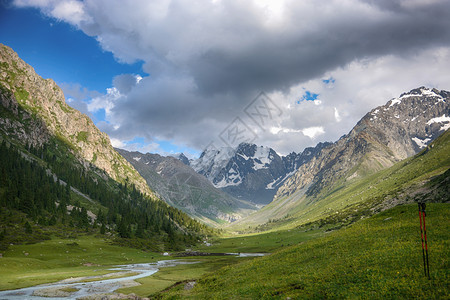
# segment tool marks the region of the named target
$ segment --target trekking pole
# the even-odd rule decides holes
[[[425,217],[426,215],[425,208],[426,210],[426,204],[424,203],[418,203],[419,207],[419,215],[421,231],[422,246],[422,250],[424,267],[425,276],[426,276],[430,279],[429,269],[428,248],[427,244],[426,227]],[[423,221],[423,228],[422,225],[422,219]]]
[[[423,204],[419,202],[418,205],[419,211],[418,209],[419,215],[420,225],[421,239],[422,245],[423,263],[424,268],[425,276],[427,275],[426,268],[426,263],[424,247],[423,229],[422,224],[422,217],[421,204]]]
[[[428,279],[430,279],[429,267],[428,250],[427,242],[426,227],[425,216],[426,218],[426,211],[425,213],[426,204],[424,203],[422,203],[423,225],[424,229],[425,251],[426,257],[427,275]]]

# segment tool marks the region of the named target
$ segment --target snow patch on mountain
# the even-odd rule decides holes
[[[450,123],[443,125],[440,129],[440,131],[445,131],[450,128]]]
[[[212,182],[215,187],[218,188],[222,188],[230,186],[236,186],[241,184],[243,179],[242,179],[241,175],[237,169],[238,165],[234,165],[234,166],[230,168],[226,174],[222,176],[221,180],[218,182]]]
[[[401,102],[402,101],[398,98],[393,99],[391,100],[391,104],[388,106],[391,107],[396,104],[400,104]]]
[[[425,148],[427,146],[428,142],[432,141],[430,140],[432,139],[428,138],[423,139],[423,140],[416,137],[412,138],[412,140],[416,143],[419,148]]]
[[[447,118],[445,114],[440,117],[433,118],[429,120],[429,121],[425,124],[430,125],[434,123],[439,123],[450,122],[450,116],[448,117]]]
[[[266,185],[266,189],[269,190],[274,189],[277,187],[288,178],[294,174],[297,170],[297,168],[294,169],[294,170],[290,172],[283,176],[281,176],[273,181]]]
[[[206,149],[201,155],[200,158],[191,162],[191,167],[197,172],[203,175],[212,181],[219,173],[223,168],[225,168],[231,157],[235,156],[236,150],[230,147],[223,147],[219,149],[213,148]]]
[[[424,88],[422,88],[421,91],[422,95],[430,97],[436,97],[442,99],[444,98],[441,95],[437,94],[432,90]]]
[[[269,165],[273,159],[274,158],[270,151],[271,149],[267,147],[259,146],[261,147],[257,147],[254,155],[253,160],[254,165],[253,166],[253,170],[268,169]]]

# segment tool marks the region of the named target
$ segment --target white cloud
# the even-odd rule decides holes
[[[67,22],[73,25],[78,26],[83,23],[93,21],[90,17],[85,11],[85,2],[81,1],[73,0],[14,0],[14,4],[19,7],[34,7],[42,9],[46,14],[55,18],[59,20]]]
[[[89,112],[96,112],[99,110],[104,109],[107,116],[107,117],[111,114],[111,110],[115,107],[116,103],[117,100],[121,97],[121,93],[119,91],[116,87],[111,87],[113,88],[108,88],[105,95],[103,95],[93,98],[87,105]]]
[[[312,139],[316,138],[316,137],[325,133],[324,128],[320,126],[316,126],[318,127],[312,127],[306,128],[301,130],[304,135],[309,137]]]
[[[153,142],[142,144],[144,143],[140,143],[129,141],[128,142],[124,142],[121,148],[130,151],[137,151],[143,153],[153,153],[158,152],[164,155],[168,155],[170,153],[165,152],[161,149],[160,144]]]
[[[276,127],[271,127],[269,132],[275,135],[281,133],[299,133],[304,131],[302,130],[292,129],[288,128]]]
[[[121,148],[125,147],[126,143],[118,139],[114,138],[110,138],[112,146],[116,148]]]
[[[334,108],[335,112],[334,115],[337,122],[340,122],[341,120],[341,118],[338,110],[336,107]]]
[[[63,20],[71,24],[75,25],[79,24],[84,21],[88,21],[90,18],[86,15],[84,11],[84,7],[82,3],[78,1],[58,1],[55,5],[51,11],[51,15],[58,19]]]

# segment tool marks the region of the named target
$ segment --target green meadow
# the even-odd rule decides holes
[[[331,232],[319,238],[282,249],[268,256],[247,261],[231,266],[225,267],[200,279],[192,290],[185,290],[180,286],[159,294],[160,298],[175,299],[181,297],[195,299],[326,299],[330,298],[373,299],[443,299],[449,297],[450,257],[450,234],[448,230],[448,221],[450,217],[450,204],[429,204],[427,208],[427,225],[431,279],[427,279],[424,275],[417,205],[409,205],[399,206],[364,220],[355,223],[349,227]]]
[[[102,275],[113,272],[108,270],[111,266],[120,264],[153,262],[166,258],[159,254],[144,252],[137,249],[111,245],[109,241],[105,239],[91,235],[80,236],[75,239],[61,239],[57,238],[34,244],[16,245],[10,246],[0,259],[0,290],[16,289],[40,284],[53,282],[72,277],[78,277]]]
[[[239,258],[230,256],[184,257],[180,259],[197,263],[162,268],[154,275],[137,280],[142,285],[118,290],[123,293],[134,293],[142,297],[151,296],[158,298],[226,299],[317,298],[405,298],[444,298],[449,295],[450,251],[448,225],[450,214],[450,204],[428,204],[427,209],[427,230],[429,246],[431,279],[424,277],[417,205],[403,205],[359,221],[345,228],[327,232],[323,229],[312,230],[301,227],[290,230],[246,236],[210,239],[212,246],[203,245],[193,250],[208,252],[265,252],[273,254],[262,257]],[[92,276],[106,274],[112,265],[129,263],[150,262],[174,258],[125,247],[111,245],[108,240],[91,235],[81,236],[75,239],[54,239],[31,245],[15,245],[10,247],[0,260],[0,290],[13,289],[75,277]],[[197,281],[192,290],[184,290],[187,281]]]

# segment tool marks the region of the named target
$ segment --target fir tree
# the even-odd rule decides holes
[[[25,233],[30,234],[32,234],[33,231],[31,226],[27,220],[24,226],[25,230]]]

